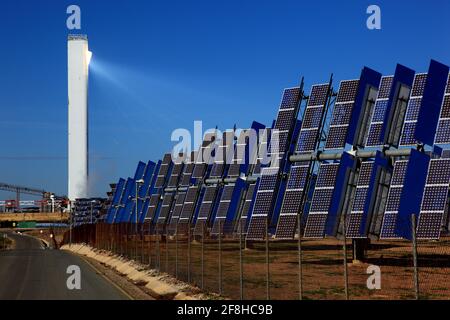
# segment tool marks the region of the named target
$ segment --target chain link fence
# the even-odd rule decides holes
[[[245,242],[245,235],[209,235],[205,232],[201,235],[194,235],[191,229],[179,234],[169,234],[146,225],[124,224],[104,224],[100,223],[79,226],[64,234],[64,243],[85,243],[96,248],[137,261],[161,273],[165,273],[205,291],[233,299],[340,299],[450,299],[450,236],[443,236],[440,241],[417,241],[417,268],[414,267],[414,246],[412,241],[370,241],[365,245],[363,257],[357,261],[354,256],[354,241],[339,239],[307,239],[282,241],[270,238],[259,242]]]

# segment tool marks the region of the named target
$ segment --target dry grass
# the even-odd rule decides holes
[[[366,260],[359,263],[351,263],[351,244],[348,249],[349,299],[414,299],[412,250],[409,242],[392,242],[373,242],[366,253]],[[186,239],[174,240],[170,239],[167,248],[165,240],[159,242],[159,253],[155,242],[145,242],[143,259],[146,263],[150,262],[154,268],[160,267],[161,271],[174,275],[180,280],[190,282],[206,291],[219,293],[219,249],[217,240],[209,240],[204,243],[203,278],[202,282],[202,242],[191,243],[189,268],[189,252]],[[316,241],[303,240],[302,271],[303,299],[345,299],[345,286],[342,241],[329,239]],[[419,273],[421,298],[430,299],[450,299],[450,244],[447,238],[439,242],[419,243]],[[270,299],[299,299],[299,273],[297,243],[293,242],[271,242],[269,255],[270,269]],[[264,243],[255,243],[252,248],[243,250],[243,291],[245,299],[265,299],[267,295],[266,256]],[[222,293],[224,297],[240,299],[240,271],[239,242],[231,240],[222,241],[221,259],[222,263]],[[366,272],[369,265],[378,265],[381,269],[381,290],[369,290],[365,284],[369,276]]]

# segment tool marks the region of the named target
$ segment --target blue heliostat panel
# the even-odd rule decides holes
[[[437,128],[446,86],[449,71],[448,67],[432,60],[429,69],[428,74],[417,74],[414,81],[413,88],[407,110],[405,122],[400,143],[402,145],[414,145],[418,143],[433,145]]]
[[[285,89],[272,134],[271,141],[268,152],[272,158],[271,165],[267,167],[262,168],[260,182],[258,187],[254,206],[246,237],[247,240],[260,240],[264,239],[266,225],[272,216],[280,180],[280,171],[283,167],[286,154],[290,146],[292,136],[297,119],[300,102],[302,98],[302,89],[298,87]]]
[[[435,144],[450,144],[450,74],[447,82],[447,86],[441,110],[440,118],[436,135],[435,140]]]
[[[163,192],[162,195],[161,207],[158,212],[158,216],[153,219],[153,222],[156,222],[156,228],[158,232],[163,231],[166,224],[169,220],[171,216],[173,206],[173,202],[176,197],[176,191],[171,191],[169,192]],[[185,157],[189,159],[187,159],[182,155],[175,159],[174,160],[174,164],[172,169],[167,183],[167,187],[175,190],[181,184],[183,173],[188,171],[192,173],[192,165],[188,170],[187,167],[193,157],[193,154],[191,154],[191,158]],[[188,174],[187,180],[189,185],[190,174]]]
[[[427,73],[420,73],[415,75],[411,93],[408,105],[404,122],[400,141],[400,145],[405,146],[411,145],[415,145],[417,142],[415,138],[415,130],[417,123],[419,113],[423,94],[427,77]]]
[[[160,196],[160,189],[156,189],[156,184],[160,176],[162,162],[158,160],[158,164],[153,166],[153,172],[151,175],[149,171],[150,161],[147,165],[146,173],[144,175],[144,184],[140,187],[139,192],[139,200],[138,202],[140,207],[139,210],[139,222],[141,223],[153,221],[155,213],[150,206],[154,205],[156,200],[156,208],[158,204]]]
[[[411,214],[420,212],[420,202],[422,198],[427,173],[428,163],[430,159],[428,155],[414,150],[412,150],[411,155],[408,160],[397,160],[394,165],[393,173],[391,179],[387,200],[380,233],[380,239],[401,239],[409,232],[406,230],[411,228]],[[403,212],[400,217],[400,210]]]
[[[158,167],[156,168],[148,194],[148,198],[144,207],[145,216],[145,220],[153,224],[158,218],[157,216],[159,209],[163,192],[164,192],[163,188],[166,187],[170,174],[173,164],[171,154],[167,152],[164,156],[162,161],[160,161]]]
[[[400,200],[404,184],[408,160],[397,160],[394,165],[393,172],[391,179],[390,184],[387,200],[380,233],[380,239],[400,239],[400,236],[395,233],[397,218],[398,213],[400,204]]]
[[[183,224],[180,228],[175,230],[181,230],[185,231],[187,226],[191,223],[197,208],[197,202],[200,195],[201,187],[198,183],[208,176],[208,167],[213,159],[212,154],[216,145],[215,143],[217,132],[210,132],[205,134],[203,142],[197,156],[193,169],[192,178],[195,179],[195,185],[189,186],[185,197],[185,201],[178,220],[178,225]],[[174,232],[173,225],[171,231]]]
[[[425,186],[430,158],[427,154],[412,150],[407,167],[402,193],[400,198],[400,202],[395,229],[395,234],[403,238],[412,240],[411,223],[411,215],[414,214],[419,215],[421,206],[421,203]]]
[[[149,187],[152,182],[153,177],[156,176],[154,173],[156,165],[153,161],[149,161],[145,167],[141,178],[144,182],[141,184],[137,184],[136,179],[135,182],[134,187],[132,191],[132,198],[130,202],[131,205],[129,210],[129,222],[134,223],[139,222],[139,218],[147,195],[148,195]],[[138,203],[138,207],[136,209],[136,199]]]
[[[126,219],[125,212],[125,208],[129,201],[131,192],[134,186],[134,179],[130,178],[128,178],[125,184],[124,190],[122,194],[122,196],[116,211],[114,222],[116,223],[127,222],[128,220]]]
[[[394,139],[394,134],[392,134],[400,129],[403,124],[403,119],[400,112],[396,109],[403,103],[403,99],[409,97],[409,93],[413,83],[414,77],[414,71],[402,65],[398,64],[396,68],[394,76],[388,76],[382,78],[371,120],[371,124],[368,132],[366,144],[364,145],[371,147],[376,146],[380,146],[391,143],[397,145],[399,141],[388,141]]]
[[[450,177],[450,159],[446,158],[439,159],[433,159],[430,161],[425,188],[423,195],[417,226],[417,239],[428,239],[437,240],[439,239],[444,219],[444,215],[447,211],[447,203],[449,191]]]
[[[374,212],[374,207],[376,199],[380,175],[382,170],[388,167],[388,160],[378,151],[375,160],[371,160],[362,162],[359,172],[355,193],[349,214],[347,216],[346,236],[349,238],[366,238],[368,235],[368,230],[370,226],[371,217]]]
[[[364,211],[366,202],[369,197],[370,199],[370,194],[372,191],[370,187],[373,173],[375,166],[374,161],[364,161],[361,165],[357,182],[356,189],[351,209],[346,218],[347,218],[346,236],[349,238],[365,238],[366,236],[361,230],[361,224],[363,220]]]
[[[355,171],[356,167],[356,159],[351,155],[347,153],[344,153],[340,161],[339,167],[335,181],[335,189],[333,192],[325,227],[325,236],[334,236],[336,235],[339,224],[340,217],[345,199],[349,177],[352,171]]]
[[[243,205],[240,209],[239,216],[239,222],[237,225],[238,228],[243,227],[242,232],[245,232],[251,219],[256,197],[256,192],[258,188],[260,178],[256,182],[247,184],[246,189],[244,193],[245,200]],[[258,146],[251,155],[251,164],[253,164],[249,171],[250,175],[256,175],[261,174],[261,171],[263,159],[265,159],[267,155],[268,146],[270,139],[270,135],[271,129],[265,128],[259,132],[258,137]]]
[[[370,111],[365,109],[370,107],[371,103],[367,103],[371,89],[378,90],[380,83],[381,78],[381,74],[378,72],[366,67],[364,67],[361,74],[358,91],[355,100],[347,131],[347,136],[346,143],[355,146],[358,144],[357,140],[359,136],[359,132],[362,130],[365,130],[362,122],[367,121],[365,118],[365,113]]]
[[[425,86],[418,117],[418,121],[415,132],[415,140],[428,145],[433,145],[440,113],[449,73],[449,67],[431,59],[431,61],[428,72],[427,80]]]
[[[377,72],[366,67],[363,69],[359,80],[349,80],[341,81],[338,94],[335,103],[326,143],[325,144],[325,150],[330,150],[343,149],[347,141],[353,143],[358,134],[358,123],[360,120],[360,115],[367,104],[368,92],[370,88],[378,88],[381,77],[381,75]]]
[[[387,77],[382,77],[380,86],[375,104],[374,111],[372,115],[371,122],[368,133],[366,143],[365,145],[368,147],[375,147],[382,146],[383,144],[381,137],[382,132],[384,123],[384,119],[389,101],[390,92],[393,85],[394,76],[385,76]]]
[[[184,188],[174,193],[171,200],[176,202],[172,205],[167,205],[166,209],[161,211],[158,220],[158,224],[162,223],[166,223],[170,218],[169,229],[173,232],[176,228],[176,226],[180,217],[186,194],[186,189],[190,186],[192,174],[194,167],[194,160],[196,155],[193,151],[190,156],[186,159],[183,167],[183,171],[179,179],[179,187]],[[167,210],[168,207],[171,210]],[[166,200],[164,198],[163,202]],[[164,215],[167,213],[167,216]]]
[[[163,197],[161,207],[159,214],[157,218],[157,228],[161,231],[163,227],[166,223],[170,215],[172,208],[173,205],[174,193],[165,193]]]
[[[353,156],[344,152],[340,162],[330,163],[321,163],[319,169],[317,179],[311,204],[308,215],[304,232],[304,236],[308,238],[321,238],[325,236],[335,236],[338,228],[347,192],[348,181],[351,171],[356,170],[356,161]],[[361,73],[360,80],[349,80],[341,81],[333,112],[327,139],[325,145],[326,150],[343,150],[347,142],[354,142],[357,137],[360,133],[358,127],[349,128],[355,116],[358,120],[361,113],[368,104],[369,96],[369,90],[378,86],[381,78],[380,74],[368,68],[364,68]]]
[[[140,161],[138,164],[134,177],[134,180],[137,180],[142,179],[145,171],[146,165],[144,162]]]
[[[298,217],[303,207],[309,172],[311,166],[311,162],[306,161],[302,162],[293,163],[290,169],[285,192],[275,235],[278,239],[293,239],[296,230]],[[304,114],[298,140],[296,144],[296,154],[306,154],[315,151],[321,132],[321,126],[323,119],[326,106],[327,106],[330,94],[330,83],[312,86],[310,96]]]
[[[216,207],[219,200],[219,196],[222,189],[220,184],[216,183],[208,186],[203,186],[203,195],[195,224],[194,234],[201,234],[205,228],[209,223],[214,221]],[[225,131],[214,156],[214,160],[209,177],[213,179],[222,179],[226,173],[229,165],[232,161],[234,152],[234,138],[235,134],[234,131]],[[202,226],[203,223],[206,226]]]
[[[388,99],[385,103],[385,108],[383,122],[381,128],[380,137],[382,144],[391,144],[398,147],[398,132],[403,124],[403,114],[400,107],[408,100],[413,84],[415,71],[399,64],[398,63],[394,74],[389,91]],[[383,92],[387,91],[385,86]]]
[[[158,171],[157,178],[155,182],[155,188],[159,189],[164,187],[167,181],[168,176],[173,164],[171,155],[172,154],[168,153],[164,155],[163,159]]]
[[[211,234],[218,234],[219,230],[222,232],[229,233],[233,231],[234,223],[237,217],[239,206],[244,195],[244,191],[246,186],[245,182],[239,178],[242,175],[247,176],[251,167],[250,164],[253,152],[249,149],[252,147],[256,153],[257,148],[256,135],[264,126],[257,122],[253,122],[252,125],[251,130],[243,130],[240,134],[236,142],[233,154],[233,160],[228,169],[226,174],[226,178],[237,178],[238,180],[234,183],[228,183],[223,186],[221,193]],[[250,134],[254,132],[253,144],[250,143],[251,139]],[[219,229],[219,224],[221,228]]]
[[[122,178],[120,178],[116,186],[113,197],[111,205],[108,210],[106,222],[107,220],[107,223],[114,223],[115,213],[120,202],[121,197],[124,189],[125,184],[125,180]]]
[[[146,165],[144,162],[140,161],[137,167],[135,172],[134,179],[129,178],[126,183],[124,194],[121,203],[120,207],[116,215],[116,221],[118,218],[118,222],[130,222],[132,211],[134,207],[135,201],[134,199],[136,194],[136,185],[135,181],[142,179],[145,171]]]
[[[342,206],[346,192],[347,181],[351,170],[355,170],[356,161],[353,156],[345,152],[342,157],[340,163],[322,163],[320,166],[309,213],[308,214],[304,235],[307,238],[322,238],[326,235],[330,235],[334,236],[338,224]]]
[[[346,81],[341,81],[338,94],[335,103],[327,139],[325,146],[325,150],[342,149],[345,147],[345,143],[347,139],[347,134],[352,114],[353,107],[356,99],[358,88],[359,80],[344,80]]]

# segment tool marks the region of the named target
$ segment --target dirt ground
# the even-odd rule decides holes
[[[240,247],[238,239],[222,239],[219,245],[218,239],[207,239],[202,243],[201,238],[188,244],[186,237],[173,238],[146,236],[145,241],[139,240],[134,242],[132,237],[115,238],[101,237],[99,232],[96,246],[138,260],[152,268],[168,274],[179,280],[192,284],[207,293],[212,293],[211,297],[215,299],[219,293],[224,298],[238,299],[242,297],[247,299],[289,299],[299,299],[300,270],[297,241],[279,241],[271,240],[269,244],[268,268],[266,262],[265,242],[255,243],[249,248],[242,250],[242,292],[240,272]],[[347,250],[348,294],[350,299],[415,299],[412,243],[405,241],[373,241],[366,250],[364,260],[357,263],[352,263],[352,250],[351,241],[347,240]],[[345,299],[345,289],[343,241],[334,239],[302,240],[301,273],[302,299]],[[422,241],[418,243],[419,291],[420,299],[450,299],[450,237],[446,236],[439,241]],[[374,265],[380,268],[381,289],[371,290],[367,288],[368,267]],[[269,286],[267,286],[267,269],[269,269]]]
[[[202,241],[192,242],[189,249],[186,239],[171,239],[167,241],[163,239],[158,242],[140,242],[136,245],[130,241],[121,248],[127,254],[148,264],[152,267],[173,275],[179,280],[189,282],[209,292],[221,293],[226,298],[239,299],[241,294],[239,242],[234,240],[222,240],[220,251],[218,240],[206,240],[203,245],[203,268],[202,264]],[[347,254],[348,290],[350,299],[411,299],[415,298],[412,248],[410,243],[402,241],[377,242],[371,244],[367,251],[364,261],[352,263],[351,257],[352,247],[348,242]],[[342,240],[306,240],[302,241],[302,275],[303,299],[345,299],[345,284]],[[444,237],[441,241],[418,243],[419,286],[421,299],[450,299],[450,239]],[[271,242],[269,246],[269,298],[274,299],[299,299],[299,260],[296,241],[288,242]],[[243,250],[242,260],[243,272],[243,299],[267,299],[267,271],[265,243],[256,243],[249,249]],[[367,268],[373,264],[381,268],[381,290],[368,290],[367,285],[368,277]]]
[[[136,300],[154,300],[151,295],[147,293],[143,287],[135,283],[133,283],[126,278],[121,275],[117,272],[105,266],[94,259],[87,257],[82,257],[87,261],[95,268],[97,272],[101,273],[102,275],[108,279],[126,293],[131,299]]]

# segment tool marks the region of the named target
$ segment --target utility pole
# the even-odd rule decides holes
[[[70,199],[69,202],[69,209],[68,207],[69,211],[70,219],[69,236],[69,247],[71,247],[72,243],[72,235],[73,219],[73,213],[71,204],[70,203]]]
[[[139,190],[139,186],[145,182],[143,179],[141,179],[136,181],[136,190],[135,207],[135,225],[136,235],[138,232],[138,207],[139,193],[138,195]]]

